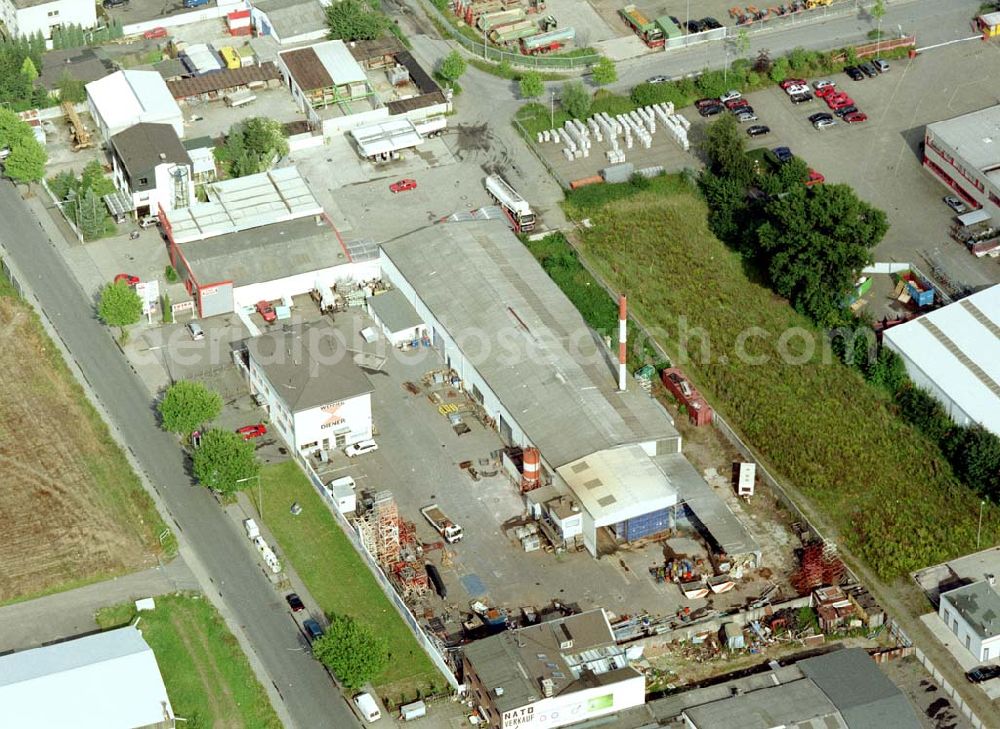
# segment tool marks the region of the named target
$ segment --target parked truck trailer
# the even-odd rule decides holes
[[[435,503],[421,509],[421,512],[429,522],[448,543],[454,543],[460,541],[463,537],[463,529],[446,516],[439,506]]]

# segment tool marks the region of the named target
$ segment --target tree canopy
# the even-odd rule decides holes
[[[158,405],[158,410],[161,417],[161,425],[165,430],[186,436],[204,424],[215,419],[222,410],[222,400],[220,395],[200,382],[188,380],[182,380],[171,385]]]
[[[594,83],[600,86],[611,84],[616,82],[618,77],[616,68],[614,62],[609,58],[602,56],[591,68],[591,76]]]
[[[45,168],[48,157],[46,150],[34,137],[24,137],[13,144],[10,155],[7,157],[4,168],[8,177],[17,182],[23,183],[40,181],[44,176]]]
[[[124,281],[106,284],[102,289],[99,297],[98,314],[100,319],[110,326],[124,327],[138,322],[142,314],[142,302],[135,290]]]
[[[383,636],[373,631],[370,627],[347,616],[335,615],[324,635],[313,643],[312,650],[315,657],[328,667],[345,687],[352,690],[360,688],[374,678],[386,667],[389,659],[387,642]]]
[[[253,444],[245,440],[235,432],[212,428],[201,436],[200,443],[194,452],[193,463],[194,475],[203,486],[226,495],[230,495],[251,485],[250,480],[259,474],[260,465],[256,458]]]
[[[564,83],[561,89],[559,98],[561,107],[568,113],[575,118],[583,120],[589,116],[590,109],[592,101],[591,96],[581,81],[569,81]]]
[[[326,9],[326,16],[330,39],[357,40],[370,40],[378,38],[384,34],[389,26],[389,19],[374,8],[360,0],[340,0],[329,5]]]
[[[519,80],[519,91],[522,98],[529,99],[540,97],[544,92],[544,86],[540,73],[533,71],[524,72]]]
[[[262,117],[252,117],[241,122],[231,128],[224,145],[216,151],[216,156],[227,166],[230,177],[241,177],[266,171],[277,158],[288,153],[288,143],[281,123],[275,120]]]
[[[452,82],[456,81],[465,73],[467,66],[466,61],[457,50],[453,50],[446,56],[441,61],[438,73],[446,80]]]

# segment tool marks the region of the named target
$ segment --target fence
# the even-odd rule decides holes
[[[965,702],[961,695],[949,683],[919,647],[915,647],[915,654],[917,658],[930,674],[934,680],[938,683],[945,694],[954,701],[958,709],[969,721],[975,729],[984,729],[986,726]]]
[[[429,2],[424,2],[423,7],[432,19],[436,20],[452,39],[458,42],[468,51],[489,61],[500,63],[504,62],[518,66],[539,69],[577,69],[589,67],[598,61],[601,56],[594,54],[568,57],[564,56],[532,56],[503,50],[490,45],[483,40],[475,40],[463,34],[455,26],[452,19],[447,17],[435,6]]]
[[[24,298],[24,291],[11,266],[5,258],[0,257],[0,270],[2,270],[4,277],[8,280],[15,291],[20,298]]]
[[[361,540],[356,530],[336,508],[330,508],[337,522],[348,538],[354,548],[366,563],[383,591],[403,618],[420,645],[453,688],[458,689],[459,682],[444,657],[437,643],[424,632],[413,614]],[[330,504],[321,480],[306,459],[300,453],[295,453],[297,459],[324,503]]]

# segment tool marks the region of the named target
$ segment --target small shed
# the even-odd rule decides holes
[[[721,637],[728,650],[740,650],[745,648],[745,642],[743,632],[741,626],[733,622],[729,622],[723,625],[720,638]]]
[[[976,23],[983,35],[984,40],[992,38],[1000,35],[1000,12],[993,12],[980,15],[976,19]]]
[[[401,346],[420,339],[424,324],[413,306],[398,289],[393,289],[372,297],[367,301],[370,314],[380,326],[384,334],[394,346]]]

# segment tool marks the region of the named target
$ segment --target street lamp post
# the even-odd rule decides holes
[[[979,520],[977,532],[977,546],[976,548],[979,552],[980,544],[981,534],[983,514],[983,510],[986,502],[985,500],[981,500],[980,505],[979,516]]]
[[[236,484],[244,483],[249,481],[256,480],[258,491],[258,510],[259,514],[263,519],[262,490],[260,476],[258,473],[257,475],[243,478],[237,480]]]
[[[550,129],[554,129],[554,102],[555,92],[554,90],[550,90]]]

